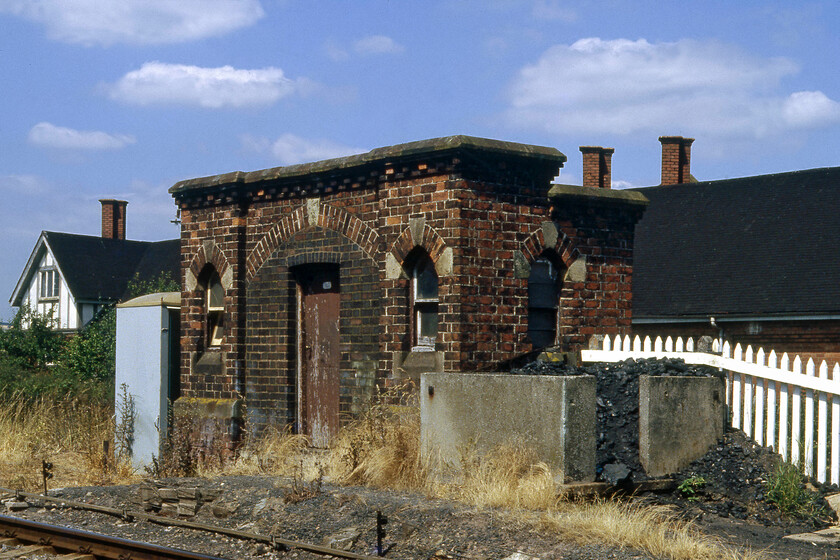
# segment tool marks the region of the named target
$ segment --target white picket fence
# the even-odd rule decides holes
[[[583,362],[618,362],[629,358],[670,357],[683,359],[686,363],[716,367],[725,372],[727,402],[733,427],[742,430],[759,444],[772,447],[785,460],[801,466],[805,473],[822,482],[840,483],[840,364],[835,364],[830,374],[825,360],[817,366],[810,357],[804,365],[799,356],[790,357],[785,353],[779,357],[772,351],[768,354],[761,348],[754,352],[750,345],[744,350],[739,344],[732,348],[727,341],[721,346],[714,340],[710,352],[696,352],[696,342],[690,338],[645,339],[615,336],[605,337],[600,350],[583,350],[582,357]]]

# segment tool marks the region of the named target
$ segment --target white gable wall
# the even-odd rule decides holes
[[[36,270],[29,280],[29,284],[26,288],[24,301],[34,310],[41,314],[52,315],[57,321],[57,328],[64,330],[77,330],[84,324],[81,320],[79,309],[65,281],[58,268],[52,255],[49,251],[45,251],[40,259]],[[58,298],[40,299],[40,293],[41,271],[52,267],[60,277]],[[90,308],[88,314],[92,315],[93,305],[83,305]]]

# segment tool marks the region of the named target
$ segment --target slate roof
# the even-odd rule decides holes
[[[44,231],[42,235],[53,254],[63,277],[77,302],[86,301],[102,301],[115,302],[124,298],[128,282],[137,274],[140,280],[154,279],[167,270],[176,282],[180,280],[180,243],[179,239],[155,242],[109,239],[101,237]],[[21,292],[12,301],[12,305],[20,305]],[[35,274],[35,270],[28,270],[23,275]]]
[[[649,198],[650,204],[637,226],[634,246],[633,305],[634,320],[720,316],[805,316],[840,314],[840,166],[751,177],[635,189]]]

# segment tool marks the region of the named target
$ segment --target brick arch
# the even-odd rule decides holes
[[[205,241],[199,248],[192,260],[189,267],[189,271],[196,281],[205,267],[209,264],[215,268],[221,280],[223,287],[227,290],[231,288],[231,282],[232,274],[229,274],[230,266],[229,261],[220,247],[214,241]]]
[[[560,259],[564,267],[568,268],[579,258],[580,254],[573,242],[566,234],[558,230],[556,243],[552,246],[548,246],[545,241],[544,228],[540,227],[525,239],[521,245],[521,252],[530,266],[545,250],[550,249],[554,251]]]
[[[342,209],[323,204],[318,204],[318,214],[314,223],[308,218],[307,203],[303,204],[277,222],[260,240],[249,254],[246,261],[247,279],[251,280],[263,264],[279,246],[300,231],[309,226],[316,226],[334,231],[343,235],[358,245],[369,258],[374,259],[379,236],[376,231],[371,228],[356,216]]]
[[[416,247],[421,247],[426,251],[433,262],[437,264],[438,260],[443,253],[447,246],[444,240],[433,228],[424,223],[421,239],[416,243],[410,228],[406,228],[394,242],[390,248],[390,252],[397,262],[402,266],[409,253]]]

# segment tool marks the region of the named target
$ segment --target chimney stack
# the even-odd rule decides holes
[[[690,166],[691,145],[695,139],[691,138],[685,138],[681,136],[663,136],[658,138],[662,145],[661,180],[661,185],[666,185],[687,183],[691,181]]]
[[[126,211],[127,201],[108,199],[101,199],[101,237],[108,239],[125,239]]]
[[[611,157],[614,152],[614,148],[605,148],[598,146],[581,146],[579,148],[583,155],[583,187],[604,188],[611,189]]]

